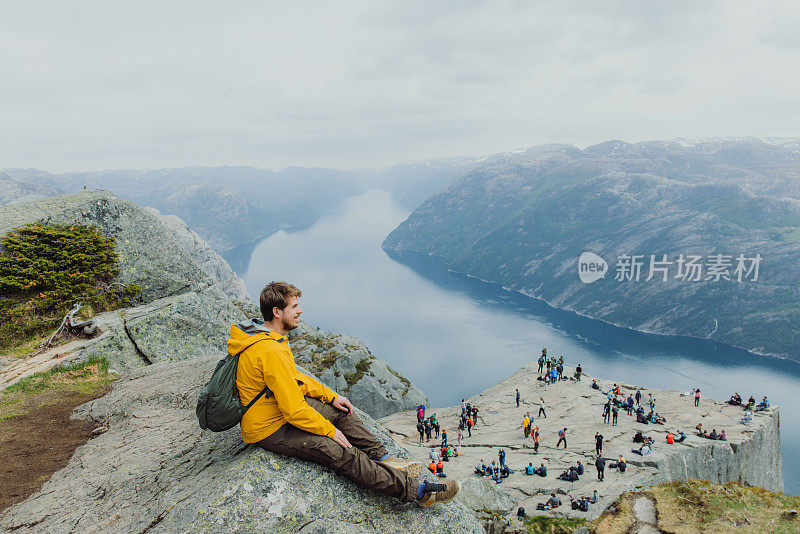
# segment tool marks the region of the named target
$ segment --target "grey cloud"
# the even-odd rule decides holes
[[[710,2],[631,3],[619,2],[346,2],[342,3],[162,2],[111,3],[93,0],[69,4],[53,0],[0,4],[0,46],[11,53],[0,55],[0,167],[41,167],[52,171],[124,167],[163,167],[192,164],[248,164],[277,168],[292,164],[350,167],[451,155],[477,155],[548,142],[571,142],[580,146],[616,137],[634,141],[645,138],[714,135],[794,135],[788,111],[798,108],[799,49],[793,26],[798,8],[784,3]]]

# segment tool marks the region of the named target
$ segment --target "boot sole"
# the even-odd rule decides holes
[[[448,503],[452,501],[457,495],[460,491],[462,487],[462,484],[460,480],[457,480],[456,483],[458,489],[451,497],[444,499],[446,498],[438,499],[438,493],[436,497],[432,497],[426,502],[422,504],[429,506],[438,503]]]

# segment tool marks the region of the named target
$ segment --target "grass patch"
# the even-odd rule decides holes
[[[42,335],[12,347],[6,347],[0,348],[0,356],[15,358],[24,358],[31,355],[37,349],[49,338],[49,335]]]
[[[108,374],[108,361],[104,358],[92,357],[84,361],[68,366],[57,366],[47,371],[35,374],[19,381],[5,389],[0,397],[0,420],[6,420],[24,414],[31,408],[26,401],[35,396],[51,391],[57,390],[74,392],[87,395],[96,395],[108,387],[115,377]]]
[[[586,520],[582,518],[565,518],[545,516],[533,516],[526,519],[525,524],[528,534],[570,534],[575,530],[585,524]]]
[[[655,498],[658,515],[659,529],[680,534],[704,532],[726,533],[730,532],[745,533],[767,532],[776,533],[800,532],[800,519],[789,514],[789,510],[800,510],[800,497],[794,497],[757,487],[749,487],[733,482],[723,485],[697,480],[667,482],[653,488],[648,492]]]
[[[405,388],[402,394],[404,397],[409,391],[411,386],[411,382],[404,376],[387,365],[389,371],[395,376],[404,384]]]
[[[315,360],[319,369],[324,370],[331,368],[341,355],[335,350],[329,350],[329,351],[322,353],[320,358]],[[316,352],[313,356],[317,356]]]
[[[368,358],[364,358],[355,364],[356,371],[353,373],[349,373],[345,374],[345,379],[347,383],[350,387],[359,381],[369,369],[371,365],[372,361]]]

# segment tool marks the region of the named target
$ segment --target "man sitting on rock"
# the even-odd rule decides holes
[[[739,395],[737,391],[727,402],[729,404],[735,406],[739,406],[742,404],[742,400],[740,395]]]
[[[541,463],[539,467],[535,468],[534,469],[534,473],[539,476],[542,477],[546,477],[547,475],[547,469],[543,463]]]
[[[478,476],[485,476],[487,467],[485,463],[482,458],[479,463],[480,464],[476,465],[475,472]]]
[[[555,508],[561,505],[561,501],[560,500],[556,495],[555,493],[551,493],[551,497],[550,497],[545,505],[547,509],[550,509]]]
[[[535,468],[532,465],[532,463],[528,463],[530,464],[525,468],[525,474],[528,475],[533,475],[534,473]]]
[[[609,463],[609,467],[618,469],[620,473],[624,473],[627,468],[627,463],[623,455],[619,455],[617,461]]]
[[[261,396],[243,416],[241,426],[243,440],[270,451],[311,461],[333,469],[361,485],[377,492],[394,496],[404,502],[418,501],[422,504],[451,501],[460,490],[460,481],[449,481],[445,484],[419,482],[416,478],[424,467],[423,463],[404,460],[390,456],[385,446],[365,428],[348,399],[334,392],[316,380],[298,371],[286,334],[299,326],[301,290],[285,282],[272,282],[265,287],[260,296],[260,306],[265,322],[255,319],[232,326],[227,344],[229,354],[241,354],[238,363],[236,383],[242,405],[246,405],[268,387],[268,393]]]

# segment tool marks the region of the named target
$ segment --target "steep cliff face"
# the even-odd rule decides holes
[[[228,263],[218,254],[193,230],[182,220],[178,217],[173,215],[163,215],[154,208],[147,208],[150,212],[157,216],[170,235],[179,245],[210,278],[214,280],[227,297],[231,300],[248,315],[258,314],[258,310],[250,298],[244,283],[233,271]]]
[[[775,491],[783,489],[783,478],[781,473],[782,459],[780,448],[779,410],[774,407],[760,422],[747,432],[746,440],[725,442],[705,440],[688,442],[680,454],[667,455],[662,458],[654,458],[657,482],[691,478],[707,480],[718,483],[734,481]]]

